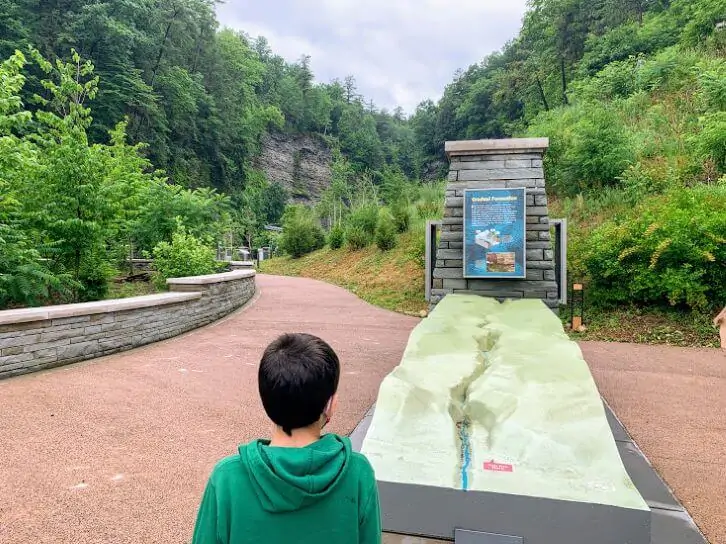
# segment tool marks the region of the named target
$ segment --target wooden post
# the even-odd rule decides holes
[[[571,327],[574,332],[580,332],[584,331],[583,321],[584,307],[584,285],[577,283],[572,286],[573,294],[571,304],[572,313],[571,314]],[[575,307],[579,301],[580,307],[580,315],[575,315]]]

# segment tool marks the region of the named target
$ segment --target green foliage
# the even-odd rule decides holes
[[[545,159],[545,165],[551,186],[562,195],[573,195],[588,189],[605,187],[617,184],[619,177],[635,159],[632,141],[622,121],[612,109],[600,104],[588,104],[583,106],[571,107],[563,111],[556,110],[542,115],[529,127],[529,133],[550,137],[551,147]]]
[[[49,269],[40,252],[35,248],[25,231],[18,201],[9,193],[7,184],[0,180],[0,308],[16,305],[34,306],[44,303],[55,296],[64,296],[76,284],[66,275],[56,275]]]
[[[328,236],[328,243],[331,249],[339,249],[344,245],[345,241],[345,232],[342,226],[338,225],[334,225],[331,229]]]
[[[404,233],[408,231],[411,221],[410,205],[405,200],[400,199],[395,201],[390,207],[390,212],[392,216],[397,233]]]
[[[707,114],[702,119],[702,132],[692,139],[696,144],[697,149],[702,159],[706,160],[710,159],[714,162],[721,173],[726,172],[726,111],[721,111]]]
[[[282,218],[283,228],[283,233],[280,240],[280,248],[287,254],[294,258],[298,258],[312,252],[325,246],[325,235],[315,214],[310,208],[300,205],[294,206],[288,206]]]
[[[663,196],[650,198],[622,218],[606,222],[594,231],[588,241],[585,262],[591,282],[589,288],[591,299],[610,304],[638,303],[645,304],[671,304],[702,310],[718,304],[726,290],[726,269],[723,265],[726,259],[726,185],[674,189]]]
[[[370,233],[366,232],[360,225],[351,225],[346,228],[345,234],[345,238],[348,245],[352,250],[359,250],[363,249],[371,244],[372,240]]]
[[[393,218],[389,211],[384,209],[379,213],[375,236],[375,241],[378,248],[384,251],[392,250],[396,246],[397,240],[397,229]]]
[[[371,244],[374,240],[378,223],[379,210],[377,204],[369,203],[358,207],[351,212],[346,221],[346,226],[345,237],[348,244],[352,249],[357,250],[364,248]]]
[[[682,19],[685,23],[682,34],[682,40],[688,45],[693,46],[697,46],[713,36],[716,32],[716,25],[724,20],[724,8],[722,0],[676,0],[674,3],[674,8],[680,11]]]
[[[155,271],[154,280],[158,288],[165,287],[167,279],[182,277],[204,275],[215,273],[217,269],[214,250],[205,245],[197,238],[188,232],[182,224],[178,224],[177,230],[173,233],[171,242],[161,241],[153,250],[154,267]]]
[[[726,60],[718,58],[706,61],[700,63],[697,68],[698,72],[699,94],[705,109],[713,111],[726,111]]]
[[[243,32],[219,27],[212,0],[98,2],[71,1],[61,4],[0,1],[0,59],[33,43],[46,58],[72,60],[67,53],[74,46],[80,55],[91,60],[102,81],[87,132],[90,143],[106,143],[109,131],[127,117],[130,142],[148,142],[147,153],[154,167],[165,171],[173,183],[187,188],[212,187],[232,194],[245,190],[247,167],[258,153],[263,136],[270,131],[312,132],[339,139],[358,171],[377,170],[385,163],[397,165],[412,176],[418,167],[415,139],[403,116],[380,111],[366,104],[356,91],[354,78],[346,78],[346,83],[316,84],[309,55],[292,64],[272,52],[265,38],[252,39]],[[35,78],[21,97],[27,105],[41,86]]]
[[[418,199],[416,206],[418,217],[423,220],[430,219],[437,219],[443,216],[443,212],[445,200],[445,183],[434,183],[422,185],[419,190]]]

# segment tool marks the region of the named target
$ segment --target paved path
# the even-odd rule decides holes
[[[726,355],[722,351],[593,342],[581,345],[601,392],[639,446],[687,509],[712,544],[726,544]]]
[[[221,322],[176,339],[118,355],[0,382],[0,543],[180,543],[188,541],[204,483],[216,459],[235,451],[238,444],[269,431],[256,391],[256,368],[262,349],[283,331],[304,331],[323,336],[338,352],[344,364],[338,415],[331,424],[331,431],[349,433],[375,399],[379,382],[399,360],[410,332],[418,320],[373,308],[342,289],[310,280],[257,276],[261,295],[251,306]],[[582,346],[602,392],[625,425],[710,538],[712,544],[726,544],[726,357],[718,351],[591,343]]]
[[[256,368],[263,348],[280,333],[288,331],[310,332],[328,340],[343,362],[338,413],[331,423],[331,430],[348,434],[375,400],[380,380],[399,362],[409,334],[418,320],[375,308],[342,289],[310,280],[257,276],[260,298],[246,309],[214,325],[168,341],[118,355],[0,382],[0,542],[4,544],[37,543],[77,544],[96,543],[181,543],[190,540],[196,509],[208,474],[217,458],[235,452],[238,444],[269,431],[257,393]]]

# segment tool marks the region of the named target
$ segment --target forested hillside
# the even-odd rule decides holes
[[[357,192],[355,183],[379,184],[390,171],[414,178],[420,167],[413,134],[400,109],[390,114],[377,108],[358,93],[354,76],[328,83],[315,83],[308,56],[302,52],[299,61],[291,64],[272,52],[264,38],[252,40],[243,33],[219,28],[212,0],[4,0],[0,2],[0,252],[0,306],[98,299],[106,295],[109,279],[123,271],[127,256],[175,254],[177,263],[160,276],[215,270],[212,248],[218,244],[259,246],[268,242],[264,224],[279,222],[288,199],[300,196],[253,167],[263,139],[275,134],[291,138],[313,135],[333,155],[333,171],[341,163],[351,184],[345,193]]]
[[[726,1],[720,0],[531,0],[520,34],[501,50],[456,76],[439,102],[423,102],[411,121],[422,153],[429,160],[441,159],[445,140],[515,136],[549,136],[551,144],[545,163],[553,214],[569,216],[572,225],[570,256],[573,278],[587,282],[591,303],[620,305],[634,303],[704,309],[726,304],[726,38]]]
[[[385,163],[397,164],[414,177],[417,165],[412,134],[404,126],[401,112],[391,115],[379,112],[358,93],[354,76],[329,83],[315,84],[309,57],[301,50],[299,62],[290,64],[271,50],[264,38],[252,40],[240,32],[219,28],[212,0],[6,0],[0,3],[0,58],[6,58],[17,49],[27,53],[27,46],[35,46],[46,59],[69,59],[73,48],[84,59],[91,61],[100,80],[98,95],[91,105],[93,121],[88,131],[91,142],[108,142],[108,131],[127,116],[129,141],[148,143],[148,156],[155,167],[164,169],[174,183],[187,187],[210,187],[230,191],[244,188],[249,160],[259,151],[260,137],[268,130],[318,133],[338,139],[342,149],[359,169],[380,170]],[[23,95],[25,99],[40,90],[37,70],[32,70]]]
[[[439,101],[424,101],[409,118],[401,109],[382,112],[357,92],[354,76],[331,82],[316,82],[304,51],[294,64],[273,53],[264,38],[252,39],[240,32],[219,28],[212,0],[0,0],[0,109],[0,307],[101,298],[106,295],[110,278],[121,273],[129,254],[155,256],[159,286],[167,275],[215,271],[213,248],[216,244],[260,246],[275,242],[262,226],[281,222],[286,230],[279,247],[295,258],[328,244],[332,251],[359,251],[376,243],[382,255],[395,246],[420,268],[423,223],[440,212],[441,188],[417,180],[445,175],[444,141],[517,136],[549,136],[551,144],[545,163],[553,215],[571,219],[571,277],[586,282],[590,304],[708,310],[726,300],[726,0],[531,0],[519,35],[498,52],[457,74]],[[278,162],[274,151],[260,155],[262,141],[322,143],[307,169],[317,172],[312,193],[300,185],[301,155],[293,150],[278,167],[285,186],[253,166]]]

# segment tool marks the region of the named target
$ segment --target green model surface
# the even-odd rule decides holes
[[[375,412],[362,449],[374,466],[378,480],[575,501],[645,510],[649,509],[624,468],[608,424],[600,395],[578,346],[567,337],[558,318],[539,300],[525,300],[500,303],[492,299],[466,295],[449,295],[413,330],[401,363],[382,381]]]

